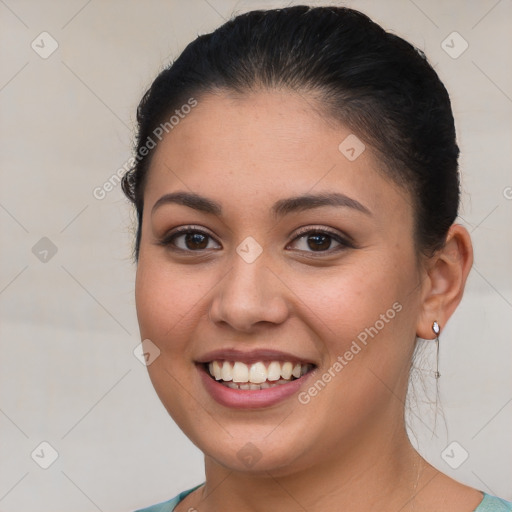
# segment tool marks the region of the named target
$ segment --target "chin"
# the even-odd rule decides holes
[[[233,472],[248,474],[255,476],[284,476],[296,472],[299,468],[297,462],[297,452],[292,448],[282,447],[277,451],[272,448],[259,447],[250,441],[248,441],[239,449],[235,449],[227,443],[223,450],[218,444],[215,446],[204,446],[200,448],[206,456],[214,462]]]
[[[306,465],[305,452],[307,440],[297,432],[295,436],[289,428],[283,429],[279,434],[269,435],[272,430],[267,426],[259,426],[253,425],[249,432],[246,426],[239,425],[235,428],[227,424],[223,424],[224,430],[208,417],[203,419],[208,428],[202,429],[198,428],[197,424],[192,425],[188,422],[180,426],[189,439],[205,454],[206,459],[225,468],[230,471],[268,477],[269,473],[273,476],[285,476],[300,470],[301,466]]]

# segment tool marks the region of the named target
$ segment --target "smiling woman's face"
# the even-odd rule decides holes
[[[408,194],[376,170],[379,164],[369,146],[353,161],[338,149],[351,130],[326,123],[303,97],[290,92],[258,92],[236,97],[228,93],[202,96],[193,111],[163,139],[154,153],[145,190],[142,232],[136,284],[136,301],[142,339],[152,340],[161,353],[149,366],[149,374],[160,399],[180,427],[205,454],[226,467],[245,471],[270,470],[279,474],[312,466],[331,457],[356,456],[359,449],[378,451],[403,425],[403,405],[417,322],[421,308],[421,279],[413,239],[413,213]],[[224,380],[246,381],[248,376],[254,382],[232,390]],[[191,234],[176,233],[176,228],[186,228]],[[301,196],[319,196],[315,201]],[[217,380],[207,370],[217,373]]]

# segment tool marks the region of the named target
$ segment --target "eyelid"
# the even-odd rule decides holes
[[[336,242],[340,244],[341,248],[355,248],[356,246],[352,238],[348,235],[324,226],[318,225],[316,226],[310,225],[298,229],[295,233],[293,240],[289,243],[292,243],[300,239],[309,234],[326,234],[333,238]],[[334,250],[330,249],[326,251],[304,251],[308,253],[321,255],[324,254],[331,254],[340,248]]]
[[[335,235],[342,236],[339,232],[328,227],[320,225],[308,225],[299,228],[295,231],[295,235],[298,236],[312,232],[322,232]]]
[[[205,228],[195,225],[185,225],[173,229],[163,235],[160,240],[157,241],[157,244],[167,247],[171,246],[173,250],[192,253],[195,252],[199,253],[199,251],[184,250],[172,244],[171,241],[178,236],[186,234],[191,232],[198,233],[205,235],[209,237],[213,240],[219,245],[221,245],[213,234]]]

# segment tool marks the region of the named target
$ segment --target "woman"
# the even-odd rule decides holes
[[[511,504],[451,479],[430,465],[412,447],[405,428],[404,405],[413,354],[418,338],[436,340],[459,303],[472,262],[472,247],[468,231],[455,223],[459,203],[458,150],[449,95],[421,52],[397,36],[387,33],[363,14],[347,8],[298,6],[284,9],[246,13],[192,42],[175,62],[155,79],[138,108],[139,131],[135,166],[124,178],[123,187],[138,213],[136,299],[140,331],[150,354],[149,375],[162,403],[186,435],[205,453],[206,482],[146,511],[340,511],[512,511]]]

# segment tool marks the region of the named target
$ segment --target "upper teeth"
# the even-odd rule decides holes
[[[229,381],[245,383],[250,382],[256,384],[264,383],[266,381],[276,381],[282,378],[288,380],[292,377],[298,378],[308,372],[312,365],[298,363],[273,361],[267,365],[263,362],[257,362],[251,365],[246,364],[238,361],[234,362],[226,361],[214,361],[209,363],[208,368],[211,375],[217,380]]]

